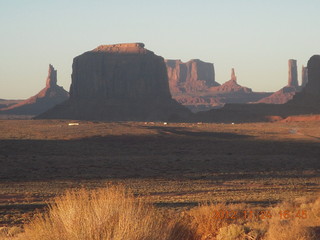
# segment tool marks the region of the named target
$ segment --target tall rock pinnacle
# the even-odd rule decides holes
[[[237,81],[237,77],[236,77],[234,68],[232,68],[231,71],[231,80],[236,81]]]
[[[302,66],[302,70],[301,75],[302,73],[301,77],[302,81],[302,87],[305,87],[308,81],[308,68],[304,66]]]
[[[36,115],[42,113],[46,111],[54,106],[63,102],[69,98],[69,93],[61,87],[57,85],[57,72],[51,64],[49,66],[48,75],[46,81],[46,87],[39,92],[35,95],[17,104],[11,106],[7,108],[1,108],[0,113],[4,114],[25,115]]]
[[[53,66],[50,63],[49,65],[48,76],[46,82],[46,87],[48,88],[53,87],[57,85],[57,70],[55,70]]]
[[[288,86],[291,87],[299,87],[297,75],[297,61],[293,59],[289,59],[288,62]]]

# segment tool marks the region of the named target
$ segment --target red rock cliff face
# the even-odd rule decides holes
[[[219,85],[215,80],[215,76],[214,67],[212,63],[204,62],[198,59],[194,59],[196,60],[191,60],[185,63],[180,60],[166,60],[166,64],[169,80],[170,90],[173,96],[182,93],[191,93],[195,92],[204,91],[213,86],[217,86]]]
[[[97,98],[106,100],[111,99],[118,99],[122,100],[131,98],[136,99],[154,98],[161,99],[166,99],[171,98],[168,85],[166,69],[163,58],[155,55],[153,52],[145,49],[143,44],[139,43],[135,44],[124,44],[100,46],[92,51],[87,52],[75,58],[73,62],[72,83],[70,90],[71,99],[88,99]]]
[[[70,89],[70,99],[69,101],[42,115],[38,118],[63,118],[116,121],[153,121],[157,120],[170,121],[180,120],[190,113],[187,109],[180,105],[172,99],[169,89],[168,78],[165,64],[163,58],[144,48],[144,44],[140,43],[131,43],[129,44],[103,45],[91,51],[85,53],[75,58],[73,62],[72,83]]]

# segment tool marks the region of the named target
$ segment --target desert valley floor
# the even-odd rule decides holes
[[[0,226],[21,225],[36,211],[44,208],[51,197],[62,193],[65,189],[82,187],[91,188],[102,187],[112,183],[120,183],[130,188],[137,194],[148,199],[159,208],[177,211],[195,206],[204,201],[235,203],[246,203],[261,208],[275,204],[280,201],[305,196],[317,196],[320,192],[320,121],[237,124],[126,122],[109,123],[103,122],[52,120],[0,120]]]

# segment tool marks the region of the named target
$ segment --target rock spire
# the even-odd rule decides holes
[[[49,64],[48,76],[46,82],[46,86],[47,88],[56,86],[57,84],[57,70],[54,69],[53,65]]]
[[[302,87],[305,87],[308,81],[308,68],[304,66],[302,66],[301,76],[302,82]]]
[[[286,86],[293,87],[299,87],[297,75],[297,61],[293,59],[289,59],[288,62],[288,85]]]

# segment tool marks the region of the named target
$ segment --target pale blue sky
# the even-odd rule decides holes
[[[235,68],[239,84],[252,88],[257,91],[275,91],[287,84],[287,62],[289,58],[297,59],[300,77],[301,65],[306,65],[309,58],[314,54],[320,54],[320,0],[314,0],[178,0],[138,0],[134,1],[124,0],[54,0],[0,0],[0,98],[9,99],[27,98],[35,94],[44,87],[49,63],[54,65],[58,72],[58,84],[69,90],[73,58],[102,44],[110,44],[128,42],[143,42],[149,50],[168,59],[181,59],[185,61],[196,58],[215,63],[216,81],[222,83],[230,79],[230,68]]]

